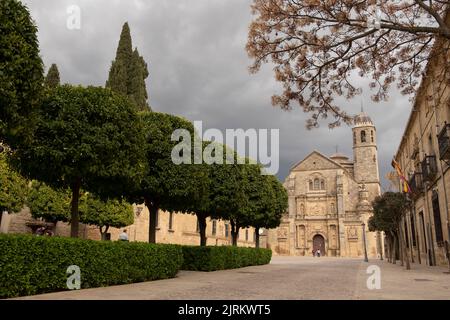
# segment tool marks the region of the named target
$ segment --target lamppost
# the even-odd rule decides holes
[[[364,262],[368,262],[367,252],[366,245],[365,227],[365,223],[363,221],[362,225],[363,233],[362,237],[363,236],[364,252]]]

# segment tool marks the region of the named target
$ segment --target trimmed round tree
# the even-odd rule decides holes
[[[20,174],[10,167],[7,161],[7,156],[6,152],[2,152],[4,153],[0,153],[0,222],[2,215],[3,211],[8,211],[6,212],[12,213],[20,211],[23,207],[25,203],[27,195],[28,189],[27,181]]]
[[[236,206],[235,210],[229,210],[227,218],[230,222],[232,239],[232,245],[237,246],[239,231],[242,228],[250,227],[253,220],[253,216],[259,209],[261,196],[260,195],[261,190],[259,190],[260,185],[258,182],[261,176],[261,169],[260,165],[252,163],[249,159],[245,159],[245,164],[239,165],[238,180],[241,187],[239,191],[235,196]]]
[[[201,170],[202,180],[197,179],[196,197],[197,201],[192,202],[188,211],[194,213],[197,217],[199,226],[200,242],[200,246],[206,246],[207,242],[206,231],[207,223],[206,221],[208,217],[215,219],[221,219],[227,216],[230,210],[236,210],[236,202],[231,199],[237,199],[240,194],[239,182],[236,178],[240,174],[239,166],[234,162],[235,152],[224,145],[216,142],[204,141],[202,150],[203,160],[199,168]],[[231,163],[227,164],[227,150]]]
[[[32,181],[31,188],[26,203],[30,210],[31,215],[35,218],[41,218],[49,222],[53,222],[62,221],[66,222],[70,220],[70,213],[71,193],[69,189],[54,189],[44,183],[36,181]]]
[[[102,240],[106,240],[106,235],[110,227],[121,228],[130,225],[134,223],[134,211],[132,205],[122,199],[112,199],[105,201],[88,193],[83,197],[80,205],[81,217],[81,221],[84,223],[97,226],[100,232]]]
[[[0,31],[0,141],[4,139],[12,148],[16,148],[16,143],[29,136],[29,131],[32,127],[30,114],[38,105],[41,95],[43,79],[43,64],[39,54],[39,49],[37,37],[37,29],[32,20],[28,10],[19,0],[1,0],[0,5],[0,18],[1,24]]]
[[[71,188],[71,237],[78,237],[79,213],[78,208],[81,188],[104,197],[119,197],[133,184],[138,183],[143,170],[143,131],[140,119],[133,104],[124,97],[104,88],[63,85],[52,90],[44,100],[38,114],[36,129],[31,142],[18,149],[14,155],[17,165],[26,176],[46,183],[55,188]]]
[[[278,227],[281,221],[282,215],[287,212],[288,208],[288,194],[286,190],[280,181],[274,176],[270,175],[264,177],[266,177],[272,189],[271,197],[265,198],[265,204],[263,207],[262,214],[257,215],[254,220],[253,225],[255,227],[256,235],[256,246],[259,247],[259,228],[265,228],[269,229]]]
[[[260,228],[274,228],[278,226],[281,220],[282,214],[287,210],[288,200],[287,194],[284,188],[277,178],[271,175],[264,175],[261,165],[253,163],[247,158],[245,164],[239,165],[239,171],[235,172],[240,188],[233,196],[235,200],[235,207],[226,212],[223,217],[230,221],[232,238],[233,245],[237,245],[239,231],[241,228],[254,227],[256,236],[256,246],[259,247],[259,232]]]
[[[132,205],[121,199],[117,199],[103,200],[87,192],[81,192],[79,208],[80,222],[87,224],[98,226],[102,239],[105,240],[109,227],[114,227],[119,228],[133,224],[134,220],[134,213]],[[66,222],[70,221],[71,203],[71,193],[69,189],[53,189],[44,183],[33,181],[27,201],[27,205],[30,209],[31,214],[35,218],[42,218],[47,221],[56,223],[58,221]]]
[[[199,201],[199,194],[198,189],[204,182],[200,165],[194,164],[193,154],[194,146],[194,128],[192,123],[180,117],[163,113],[151,112],[145,112],[141,114],[147,141],[141,146],[146,151],[146,170],[139,188],[134,191],[135,202],[144,202],[150,212],[149,231],[149,243],[156,243],[156,219],[159,209],[171,212],[191,212],[192,204]],[[177,147],[184,146],[177,155],[182,157],[182,152],[189,162],[176,164],[172,156]],[[186,134],[185,139],[180,142],[172,139],[172,134],[178,129],[183,129]]]

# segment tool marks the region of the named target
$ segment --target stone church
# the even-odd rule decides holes
[[[380,186],[377,153],[376,128],[368,115],[362,112],[354,118],[353,137],[353,161],[343,154],[337,153],[328,157],[317,151],[313,151],[306,158],[292,166],[291,170],[284,183],[289,195],[289,208],[279,227],[268,232],[268,242],[274,254],[302,256],[312,256],[314,251],[320,249],[321,254],[327,256],[362,257],[366,249],[368,257],[377,257],[382,251],[382,239],[380,234],[368,231],[368,219],[373,213],[371,203],[376,196],[380,195]]]

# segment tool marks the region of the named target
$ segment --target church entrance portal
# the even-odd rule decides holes
[[[313,249],[315,253],[319,248],[321,253],[322,256],[325,255],[325,241],[323,237],[324,236],[319,235],[315,235],[313,238]]]

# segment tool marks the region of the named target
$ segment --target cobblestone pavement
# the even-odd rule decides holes
[[[365,263],[362,259],[297,257],[274,257],[269,265],[213,272],[201,272],[181,271],[176,278],[172,279],[101,288],[97,288],[55,293],[26,297],[20,299],[183,299],[234,299],[238,300],[247,299],[296,299],[450,299],[450,274],[445,274],[446,268],[412,265],[412,270],[407,271],[398,264],[393,265],[383,261],[375,260]],[[380,267],[381,279],[381,289],[368,290],[366,283],[371,274],[367,274],[367,266],[376,265]]]

